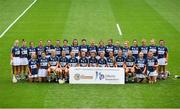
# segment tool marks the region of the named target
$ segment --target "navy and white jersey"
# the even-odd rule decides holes
[[[21,53],[20,57],[23,58],[28,58],[28,48],[26,46],[22,46],[20,49],[20,55]]]
[[[69,46],[62,46],[62,50],[65,51],[66,55],[70,55],[70,53],[71,47]]]
[[[100,53],[105,53],[105,47],[103,46],[99,46],[97,49],[98,55],[100,55]]]
[[[131,46],[130,49],[132,52],[133,56],[137,59],[138,58],[139,48],[138,46]]]
[[[28,50],[28,54],[30,60],[32,54],[36,54],[36,48],[34,47],[29,47]]]
[[[86,57],[82,57],[79,59],[79,63],[81,67],[87,67],[88,63],[88,59]]]
[[[139,47],[140,49],[140,53],[141,51],[144,55],[145,60],[147,58],[148,50],[148,46],[141,46]]]
[[[70,57],[69,60],[69,62],[68,62],[71,68],[72,67],[76,67],[78,64],[78,59],[75,57]]]
[[[118,56],[115,58],[115,61],[117,65],[117,67],[123,67],[125,60],[125,58],[121,56],[122,57]]]
[[[110,67],[114,67],[114,63],[115,61],[113,56],[113,58],[107,57],[107,66]]]
[[[51,54],[52,49],[54,49],[54,46],[52,45],[48,46],[46,46],[45,45],[44,50],[47,56],[50,56]]]
[[[156,58],[152,57],[154,58],[147,58],[147,64],[146,62],[147,70],[150,72],[154,72],[156,70],[154,66],[155,64],[156,66],[158,62]]]
[[[98,66],[101,67],[106,67],[107,65],[107,60],[104,58],[100,58],[98,61]]]
[[[61,68],[62,67],[66,67],[64,66],[68,65],[69,60],[68,59],[67,57],[60,57],[59,60]]]
[[[38,59],[38,62],[40,69],[48,69],[48,58],[42,58],[42,57]]]
[[[97,46],[89,46],[89,52],[91,53],[92,52],[97,53]]]
[[[61,55],[62,48],[59,46],[55,46],[54,48],[56,52],[56,56],[60,57]]]
[[[158,59],[161,58],[165,58],[167,54],[168,50],[165,46],[158,46]]]
[[[114,46],[112,45],[106,45],[105,48],[105,57],[109,57],[109,53],[112,52],[114,52]]]
[[[37,69],[38,65],[37,67],[38,63],[38,60],[36,59],[30,59],[29,62],[29,66],[31,70]]]
[[[11,51],[11,52],[14,58],[15,57],[20,57],[20,48],[18,46],[14,46]]]
[[[44,47],[42,46],[38,46],[37,48],[36,46],[36,51],[38,58],[40,58],[42,53],[43,51],[44,53]]]
[[[127,55],[129,48],[126,48],[124,46],[122,52],[123,50],[123,57],[127,57]]]
[[[80,48],[79,46],[71,46],[71,51],[74,52],[76,57],[78,56]]]
[[[94,57],[95,58],[91,57],[89,59],[89,63],[90,67],[96,67],[97,65],[97,59]]]
[[[153,56],[157,56],[157,46],[149,46],[148,48],[148,52],[149,51],[153,52]]]
[[[133,57],[126,57],[125,62],[127,67],[133,67],[134,66],[136,61],[135,57],[131,56]]]
[[[79,47],[81,48],[79,48],[81,52],[86,52],[86,54],[89,50],[89,49],[88,45],[80,45]]]
[[[141,70],[145,70],[144,69],[146,65],[146,59],[142,58],[138,58],[137,60],[136,58],[136,63],[137,67],[141,69]]]
[[[114,56],[117,56],[119,51],[120,50],[124,49],[120,46],[114,46]]]
[[[59,58],[57,56],[53,57],[51,55],[49,58],[49,62],[50,66],[57,66],[58,62],[59,62]]]

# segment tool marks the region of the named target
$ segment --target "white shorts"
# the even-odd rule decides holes
[[[148,76],[158,76],[158,74],[155,70],[154,72],[147,71]]]
[[[167,65],[166,60],[166,58],[159,58],[158,60],[158,64],[161,65]]]
[[[27,77],[32,78],[37,78],[38,76],[38,74],[34,74],[36,75],[30,75]]]
[[[38,72],[38,77],[46,77],[47,75],[47,70],[45,69],[39,69]]]
[[[136,74],[136,78],[145,78],[145,75],[143,74]]]
[[[20,58],[20,65],[28,65],[28,63],[29,63],[27,58]]]
[[[14,66],[20,66],[20,57],[13,57],[12,64]]]

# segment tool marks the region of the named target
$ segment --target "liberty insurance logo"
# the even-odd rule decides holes
[[[99,80],[103,80],[105,78],[104,74],[103,74],[100,72],[96,71],[96,80],[99,79]]]

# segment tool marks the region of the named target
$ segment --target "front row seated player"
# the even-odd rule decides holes
[[[137,82],[143,82],[145,78],[146,72],[146,59],[143,58],[144,56],[142,52],[141,53],[140,51],[139,56],[136,60],[135,70]]]
[[[147,69],[147,74],[149,81],[147,82],[152,83],[156,83],[158,74],[157,71],[158,66],[158,62],[156,58],[154,56],[153,58],[153,53],[151,50],[148,54],[147,63],[146,65]]]
[[[78,64],[78,60],[75,56],[75,53],[74,52],[70,52],[70,55],[68,67],[78,67],[79,65]]]
[[[100,58],[98,60],[98,67],[107,67],[107,61],[105,57],[105,53],[103,52],[100,53]]]
[[[114,54],[111,50],[109,53],[109,57],[107,57],[107,67],[114,67],[115,65],[115,61]]]
[[[31,59],[29,61],[29,82],[37,82],[38,80],[38,60],[36,58],[36,54],[34,53],[31,54]]]
[[[48,78],[47,78],[49,82],[53,81],[55,81],[53,80],[58,81],[58,79],[61,79],[60,76],[61,78],[61,75],[58,68],[59,66],[59,60],[57,56],[56,57],[56,53],[55,50],[52,50],[51,52],[51,56],[49,58],[49,63],[48,74]]]
[[[89,64],[87,57],[86,56],[86,52],[82,51],[81,54],[81,56],[79,60],[79,66],[82,67],[88,67],[88,62]]]
[[[39,82],[46,81],[47,74],[48,68],[48,58],[46,56],[45,52],[43,52],[42,51],[41,56],[38,60],[39,67],[38,74]]]
[[[128,82],[129,80],[129,76],[133,79],[130,81],[134,82],[135,76],[135,59],[132,54],[132,51],[129,50],[127,54],[127,56],[125,60],[125,77],[126,75],[125,81]]]
[[[122,68],[126,69],[125,68],[125,57],[124,59],[122,50],[119,50],[117,55],[115,59],[115,67]]]
[[[63,49],[62,54],[62,55],[59,59],[60,66],[59,71],[61,75],[61,79],[66,81],[67,83],[69,79],[69,75],[68,62],[69,61],[68,58],[66,57],[66,53]]]
[[[96,57],[96,53],[95,52],[91,52],[90,54],[89,63],[89,67],[97,67],[97,61],[98,61]]]

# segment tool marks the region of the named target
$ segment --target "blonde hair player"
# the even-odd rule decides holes
[[[13,77],[12,81],[15,83],[18,81],[16,80],[20,80],[20,51],[19,44],[19,40],[15,40],[14,45],[11,50],[11,55],[10,56],[11,60],[10,64],[12,65],[12,69]]]
[[[146,59],[144,57],[143,53],[141,52],[140,51],[139,56],[136,60],[136,65],[135,66],[136,72],[136,76],[137,82],[143,82],[145,78],[146,72]]]
[[[53,80],[58,81],[59,77],[60,79],[61,74],[60,74],[58,69],[59,65],[59,60],[57,56],[56,57],[56,52],[53,48],[53,50],[51,50],[51,57],[50,55],[49,60],[48,75],[48,79],[47,77],[48,81],[48,82],[55,81]]]
[[[69,74],[68,63],[69,61],[67,57],[66,56],[66,52],[64,51],[62,51],[62,55],[59,59],[60,66],[59,71],[61,75],[61,78],[59,78],[63,81],[68,82],[69,80]]]
[[[132,78],[132,82],[134,82],[135,77],[134,79],[135,75],[135,57],[133,57],[132,52],[133,51],[128,50],[128,52],[127,56],[125,60],[125,68],[126,78],[126,82],[130,81],[129,80],[129,76],[133,77]]]
[[[158,66],[158,62],[156,58],[154,57],[153,56],[153,52],[150,51],[148,54],[147,63],[146,65],[147,69],[147,74],[149,81],[149,83],[153,83],[151,84],[156,83],[157,79],[156,81],[158,75],[157,70]]]

